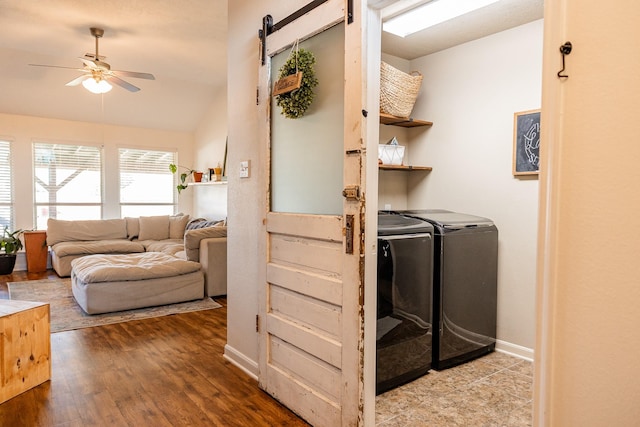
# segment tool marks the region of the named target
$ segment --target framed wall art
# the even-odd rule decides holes
[[[540,109],[514,113],[514,121],[513,172],[513,176],[526,175],[537,175],[539,171],[539,164],[540,160],[539,156],[540,140]]]

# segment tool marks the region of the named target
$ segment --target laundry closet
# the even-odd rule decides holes
[[[499,232],[496,242],[497,255],[496,324],[495,348],[528,359],[533,359],[535,335],[535,298],[538,185],[537,175],[513,176],[514,113],[541,108],[543,22],[539,19],[426,55],[414,57],[396,48],[391,36],[384,34],[382,41],[382,61],[408,73],[417,70],[423,77],[422,85],[411,115],[411,123],[390,123],[384,116],[380,123],[379,144],[385,144],[395,139],[404,149],[403,167],[381,166],[378,175],[378,210],[395,212],[411,210],[437,209],[464,213],[491,220]]]

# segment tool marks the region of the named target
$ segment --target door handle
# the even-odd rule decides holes
[[[360,187],[356,185],[351,185],[353,186],[348,186],[344,188],[342,194],[345,199],[352,201],[356,201],[360,200]]]

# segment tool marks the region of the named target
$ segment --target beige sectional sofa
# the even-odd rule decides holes
[[[52,265],[57,274],[62,277],[70,277],[72,270],[72,261],[88,255],[103,254],[129,254],[151,252],[158,252],[182,259],[199,262],[205,277],[205,294],[209,296],[226,295],[226,239],[226,226],[221,223],[214,223],[201,220],[190,220],[188,215],[171,216],[165,215],[122,219],[88,220],[70,221],[49,219],[47,226],[47,244],[50,245]]]

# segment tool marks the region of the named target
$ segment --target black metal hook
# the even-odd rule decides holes
[[[556,74],[560,78],[568,78],[569,76],[565,74],[561,74],[565,71],[565,56],[571,53],[572,49],[572,44],[568,41],[561,45],[559,49],[561,53],[562,57],[562,69]]]

